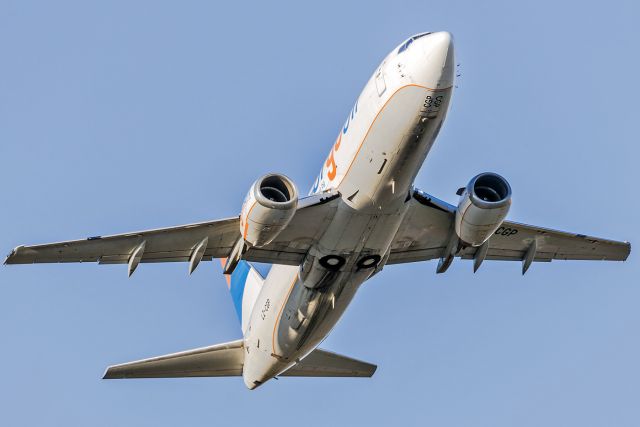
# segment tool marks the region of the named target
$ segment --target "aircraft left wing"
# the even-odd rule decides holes
[[[625,261],[630,253],[630,243],[622,242],[560,231],[508,221],[504,221],[488,242],[485,260],[500,260],[523,261],[527,267],[532,262],[548,262],[554,260],[598,260]],[[388,264],[424,261],[443,257],[452,235],[456,207],[420,191],[414,191],[408,213],[393,242]],[[463,259],[474,259],[479,248],[468,247],[458,250],[455,255]]]
[[[85,239],[30,246],[19,246],[13,250],[5,260],[5,264],[96,262],[100,264],[129,264],[130,275],[139,263],[188,261],[197,265],[200,261],[227,257],[240,236],[239,217],[157,229],[106,236],[96,236]],[[310,246],[323,230],[323,226],[333,215],[339,193],[325,193],[300,199],[295,215],[285,230],[270,244],[262,248],[251,248],[242,258],[247,260],[279,264],[299,264]]]

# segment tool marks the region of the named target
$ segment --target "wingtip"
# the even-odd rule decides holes
[[[375,373],[377,371],[378,367],[377,365],[372,365],[372,367],[369,377],[372,377]]]
[[[622,261],[627,261],[629,256],[631,252],[631,243],[627,241],[618,242],[620,246],[621,244],[624,248],[620,253],[618,258],[615,260]]]
[[[6,257],[3,263],[4,266],[8,265],[13,264],[12,259],[13,258],[14,258],[19,250],[19,249],[23,247],[22,245],[15,247]]]
[[[102,377],[103,380],[108,379],[112,379],[116,378],[113,374],[111,370],[112,366],[108,366],[105,370]]]

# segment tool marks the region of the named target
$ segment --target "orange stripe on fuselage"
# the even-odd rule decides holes
[[[298,275],[296,274],[292,283],[291,284],[286,297],[281,306],[278,312],[278,314],[275,323],[272,335],[272,353],[275,354],[275,339],[276,331],[279,325],[279,323],[281,319],[282,312],[289,298],[293,288],[296,283],[298,279]]]
[[[248,222],[249,216],[252,210],[255,206],[257,202],[257,200],[256,200],[249,209],[244,219],[244,225],[243,238],[246,239],[248,231]]]
[[[346,172],[342,177],[339,183],[335,184],[336,187],[339,186],[346,177],[351,169],[357,157],[373,126],[377,120],[379,116],[386,107],[391,100],[399,91],[408,87],[416,87],[424,89],[435,92],[445,91],[452,88],[450,87],[439,89],[435,89],[420,85],[416,84],[408,84],[397,89],[382,106],[371,123],[349,165]]]

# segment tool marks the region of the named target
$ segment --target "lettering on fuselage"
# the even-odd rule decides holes
[[[327,168],[326,175],[330,182],[335,179],[337,172],[337,167],[335,159],[335,153],[339,150],[341,142],[342,134],[340,134],[331,150],[328,158],[325,163],[325,168]]]
[[[262,320],[265,320],[266,318],[267,313],[269,310],[271,306],[271,304],[270,299],[267,298],[263,307],[261,311],[261,315],[260,316]]]
[[[357,112],[358,103],[357,99],[356,102],[349,115],[342,130],[342,134],[346,134],[348,130],[349,126],[351,122],[354,118]]]
[[[358,110],[358,100],[350,112],[344,125],[335,142],[323,167],[315,181],[309,194],[312,194],[323,191],[329,187],[336,177],[338,172],[338,166],[336,162],[336,154],[340,148],[343,135],[346,135],[352,122],[356,115]]]

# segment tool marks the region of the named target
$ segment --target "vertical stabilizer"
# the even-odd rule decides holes
[[[264,279],[257,270],[246,261],[241,260],[231,275],[225,275],[228,288],[231,294],[236,311],[241,324],[243,334],[245,333],[254,304],[261,289]],[[226,262],[226,259],[220,259],[223,269]]]

